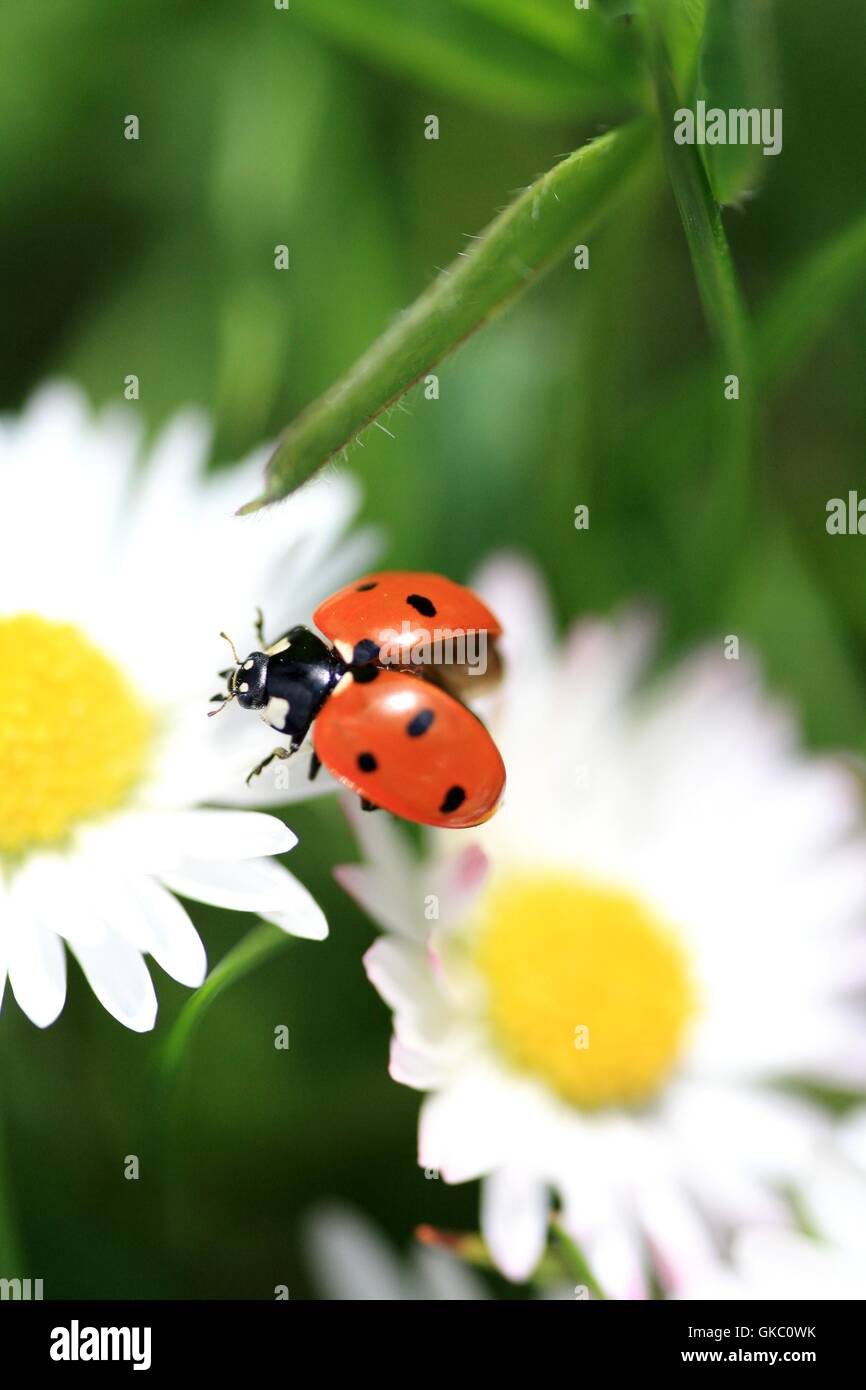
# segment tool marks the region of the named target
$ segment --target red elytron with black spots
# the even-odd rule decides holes
[[[311,780],[323,763],[342,784],[360,795],[364,809],[384,808],[411,822],[459,829],[483,823],[497,809],[504,788],[505,770],[499,751],[483,724],[454,693],[461,685],[473,689],[464,667],[436,663],[433,654],[442,634],[469,634],[484,647],[496,668],[495,641],[502,630],[496,618],[473,592],[436,574],[395,571],[364,576],[322,602],[313,618],[329,643],[304,626],[294,627],[268,647],[264,641],[261,614],[255,627],[262,647],[241,662],[233,648],[237,667],[222,673],[228,682],[228,694],[213,697],[223,703],[236,698],[243,708],[257,709],[269,725],[290,739],[250,772],[249,780],[276,758],[285,758],[297,751],[312,727]]]

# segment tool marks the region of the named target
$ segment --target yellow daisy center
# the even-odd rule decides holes
[[[116,808],[140,777],[153,733],[153,716],[138,699],[120,670],[73,626],[24,614],[0,619],[0,854],[18,855],[32,848],[62,841],[76,821]]]
[[[490,1027],[512,1063],[546,1081],[562,1097],[583,1108],[641,1102],[658,1090],[676,1065],[694,1009],[694,995],[687,960],[673,933],[634,897],[566,875],[512,876],[495,887],[482,902],[475,959],[487,982]]]

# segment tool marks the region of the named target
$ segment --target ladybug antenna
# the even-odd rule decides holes
[[[214,709],[208,711],[207,714],[209,718],[220,713],[225,707],[229,703],[235,698],[235,693],[234,691],[227,697]]]
[[[208,711],[208,717],[212,717],[222,711],[236,696],[236,691],[234,687],[234,682],[235,670],[230,670],[219,674],[225,675],[229,682],[230,692],[228,696],[215,709]],[[235,661],[235,669],[240,665],[240,661],[236,649],[232,640],[225,632],[220,632],[220,636],[228,643]]]
[[[240,665],[240,660],[234,644],[232,640],[225,632],[221,631],[219,635],[228,643],[232,652],[236,666]]]

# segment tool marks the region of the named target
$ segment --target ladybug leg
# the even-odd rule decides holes
[[[261,774],[268,765],[276,759],[287,759],[292,755],[293,749],[281,745],[276,748],[265,758],[251,770],[246,779],[246,784],[249,785],[254,778]]]
[[[266,650],[266,645],[264,633],[264,618],[262,608],[257,606],[255,610],[256,615],[254,623],[254,630],[262,651]]]
[[[369,812],[376,811],[381,808],[367,798],[361,796],[360,801],[362,811]]]
[[[311,782],[315,780],[322,766],[321,760],[314,750],[311,754],[308,772],[308,780]]]

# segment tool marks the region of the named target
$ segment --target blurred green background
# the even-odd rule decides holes
[[[141,376],[140,411],[154,431],[178,406],[204,404],[216,420],[215,465],[224,465],[278,430],[343,371],[519,189],[589,137],[648,106],[638,29],[625,4],[594,4],[592,44],[574,47],[571,0],[293,0],[287,12],[267,0],[178,4],[176,0],[53,0],[53,4],[0,6],[0,259],[2,408],[15,409],[45,376],[71,376],[98,402],[121,399],[127,373]],[[731,54],[738,3],[719,21],[701,72],[709,90],[784,109],[783,154],[726,171],[732,192],[725,225],[756,334],[757,422],[742,519],[713,553],[715,490],[728,425],[690,259],[659,149],[653,149],[625,206],[591,241],[588,272],[564,264],[440,368],[440,400],[418,394],[349,456],[366,486],[366,514],[384,527],[386,565],[438,569],[464,580],[492,549],[520,548],[543,567],[562,623],[643,594],[668,616],[668,655],[702,636],[736,633],[758,645],[772,681],[796,700],[812,743],[866,752],[866,537],[826,535],[826,501],[866,485],[866,234],[864,192],[866,9],[856,1],[785,0],[759,38]],[[69,1004],[57,1024],[40,1034],[8,1000],[0,1019],[0,1086],[7,1178],[29,1273],[44,1279],[46,1296],[269,1297],[283,1283],[295,1298],[314,1294],[300,1236],[303,1216],[334,1195],[355,1203],[404,1246],[417,1222],[472,1229],[477,1220],[477,1190],[427,1180],[415,1164],[416,1095],[387,1079],[388,1014],[365,980],[360,960],[373,929],[331,882],[330,867],[355,853],[337,805],[321,801],[288,816],[302,840],[289,862],[325,905],[333,932],[327,944],[293,943],[215,1001],[193,1038],[172,1106],[158,1083],[159,1056],[188,992],[159,977],[160,1018],[153,1036],[128,1035],[96,1004],[73,965]],[[213,965],[241,935],[238,918],[195,907]],[[141,1180],[124,1181],[123,1157],[140,1155]],[[274,271],[274,245],[290,246],[291,269]],[[291,1028],[290,1052],[274,1051],[273,1028]],[[590,530],[574,530],[574,506],[590,506]],[[123,118],[139,115],[140,140],[123,139]],[[440,140],[423,138],[427,115],[439,116]]]

